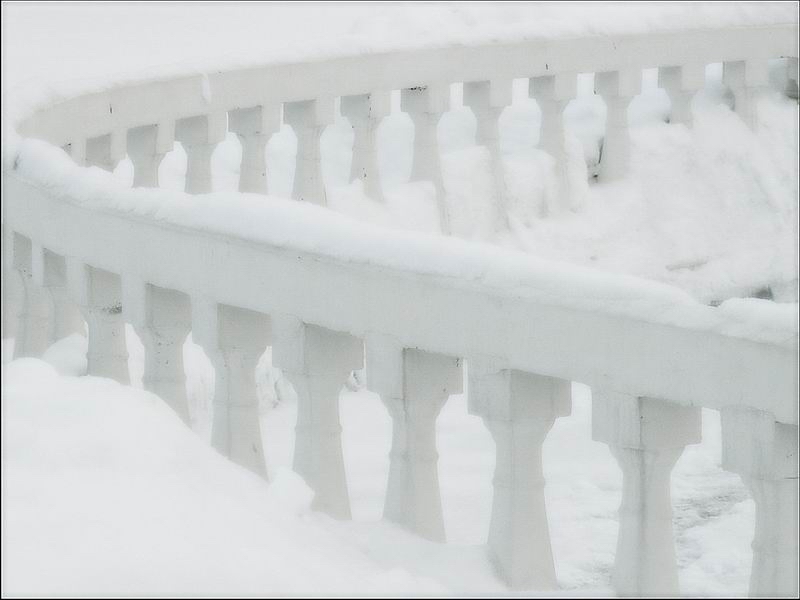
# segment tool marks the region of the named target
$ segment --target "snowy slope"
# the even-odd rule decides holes
[[[100,378],[73,376],[85,370],[85,340],[76,335],[53,346],[45,357],[62,372],[45,362],[26,358],[3,365],[3,450],[4,594],[285,595],[311,594],[402,595],[508,594],[492,572],[483,547],[488,529],[494,450],[491,438],[480,420],[467,414],[464,396],[452,396],[438,420],[441,483],[448,545],[426,542],[380,520],[387,473],[391,423],[378,397],[365,392],[342,394],[343,441],[354,520],[344,524],[309,510],[310,491],[290,470],[296,407],[291,398],[273,410],[264,396],[262,431],[272,483],[268,484],[217,455],[208,445],[208,411],[214,373],[199,348],[187,343],[185,354],[196,436],[156,396]],[[605,445],[591,441],[589,392],[576,384],[573,415],[557,421],[544,447],[546,490],[557,573],[565,595],[609,595],[622,478]],[[719,421],[715,412],[704,412],[704,443],[688,447],[673,474],[676,537],[682,589],[687,594],[744,596],[747,588],[754,507],[738,477],[720,470]],[[143,358],[139,342],[128,328],[133,384],[139,385]],[[261,363],[259,379],[266,379],[266,363]]]

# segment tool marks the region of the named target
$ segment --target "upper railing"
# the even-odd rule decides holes
[[[368,388],[380,393],[395,422],[385,516],[431,539],[444,539],[436,466],[435,419],[448,394],[461,392],[466,364],[470,410],[484,418],[497,443],[497,470],[489,550],[500,575],[513,587],[556,586],[542,492],[541,445],[555,418],[570,411],[570,381],[586,382],[593,390],[593,436],[610,445],[626,477],[614,585],[623,594],[678,593],[669,505],[669,473],[685,444],[699,442],[699,406],[723,410],[724,466],[742,474],[753,490],[758,512],[751,594],[797,593],[797,536],[769,513],[797,514],[797,308],[739,299],[709,308],[669,286],[534,259],[529,256],[454,239],[363,228],[319,207],[249,194],[211,194],[211,152],[230,130],[242,141],[240,192],[268,193],[264,146],[283,121],[292,126],[298,139],[293,198],[325,205],[319,137],[334,117],[335,98],[355,130],[351,177],[364,179],[366,194],[381,200],[376,131],[396,89],[415,125],[413,178],[434,182],[444,230],[447,219],[435,126],[449,106],[451,84],[464,83],[464,102],[476,112],[478,141],[499,165],[497,119],[511,100],[512,79],[526,78],[542,110],[541,146],[556,159],[560,210],[574,202],[564,170],[563,109],[575,93],[577,73],[592,72],[609,109],[600,172],[603,180],[625,175],[629,152],[626,106],[639,91],[642,69],[656,67],[672,101],[672,122],[691,124],[690,96],[704,84],[705,64],[723,62],[738,114],[754,124],[754,96],[768,84],[768,60],[786,57],[789,83],[796,88],[798,26],[790,25],[564,39],[392,52],[268,66],[118,86],[41,108],[18,125],[19,135],[68,149],[77,167],[57,149],[34,141],[22,142],[4,174],[4,264],[20,275],[25,294],[16,334],[16,355],[39,355],[51,340],[83,327],[76,305],[89,326],[89,373],[128,381],[123,323],[131,322],[145,343],[145,384],[189,419],[180,349],[189,330],[210,356],[216,370],[213,445],[232,459],[266,477],[253,375],[256,361],[267,346],[299,394],[295,467],[316,491],[316,506],[339,518],[350,516],[338,421],[338,391],[352,370],[366,367]],[[134,189],[158,186],[158,165],[177,139],[187,152],[186,192]],[[90,164],[110,170],[127,154],[135,167],[133,191],[112,176],[79,168]],[[502,190],[502,169],[494,168],[495,184]]]

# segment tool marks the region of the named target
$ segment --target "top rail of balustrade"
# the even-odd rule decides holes
[[[183,192],[126,188],[110,174],[96,171],[90,176],[58,151],[37,141],[24,146],[15,169],[4,171],[7,226],[41,248],[128,279],[185,292],[196,302],[220,303],[274,315],[292,315],[306,322],[361,337],[386,334],[407,347],[461,357],[486,359],[507,368],[583,382],[595,388],[664,399],[683,404],[716,408],[737,404],[771,412],[779,422],[798,423],[798,331],[783,308],[764,301],[737,301],[717,307],[704,306],[672,286],[541,260],[519,253],[449,238],[364,227],[319,207],[278,198],[232,193],[189,196]],[[199,319],[195,338],[202,341],[205,324]],[[42,179],[42,163],[57,163]]]
[[[71,98],[39,110],[18,124],[21,136],[42,138],[58,146],[145,125],[173,123],[179,119],[259,106],[277,107],[286,102],[320,100],[321,119],[333,119],[333,98],[417,87],[438,88],[444,97],[451,82],[492,81],[495,99],[510,98],[512,79],[551,75],[573,76],[582,72],[632,71],[661,66],[701,65],[729,61],[755,61],[798,56],[798,23],[763,26],[718,28],[624,35],[599,35],[415,49],[344,56],[293,63],[281,63],[112,86],[108,89]]]

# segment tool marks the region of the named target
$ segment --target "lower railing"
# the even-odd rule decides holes
[[[16,332],[16,356],[37,356],[55,339],[88,326],[88,374],[129,382],[124,323],[131,323],[145,346],[144,386],[161,397],[189,421],[181,349],[189,331],[210,357],[216,373],[211,443],[224,455],[267,479],[259,422],[254,371],[260,355],[271,345],[273,362],[293,384],[298,398],[294,467],[315,492],[314,507],[342,520],[351,517],[341,445],[337,396],[352,371],[366,367],[367,387],[380,394],[394,422],[384,516],[431,540],[445,541],[437,471],[436,418],[449,394],[467,392],[471,412],[483,418],[497,444],[494,496],[487,549],[500,577],[513,588],[557,588],[544,497],[541,447],[556,418],[570,413],[570,381],[589,383],[593,392],[593,438],[608,443],[622,470],[624,480],[614,586],[623,595],[679,594],[670,505],[670,473],[685,445],[700,442],[700,406],[722,411],[723,467],[741,474],[754,496],[757,511],[751,595],[797,594],[797,336],[797,327],[781,308],[766,301],[729,301],[718,307],[702,306],[673,288],[619,276],[600,278],[590,271],[457,240],[361,229],[359,245],[352,244],[353,224],[318,207],[245,195],[229,202],[193,199],[191,212],[181,210],[189,196],[179,192],[125,189],[108,174],[86,180],[85,173],[57,151],[32,141],[4,176],[7,277],[20,277],[25,294]],[[44,179],[37,174],[43,160],[59,174]]]

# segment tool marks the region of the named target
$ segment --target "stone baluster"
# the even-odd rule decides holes
[[[673,124],[682,124],[688,127],[692,126],[693,118],[691,104],[693,98],[697,91],[703,88],[705,83],[705,65],[693,63],[680,66],[674,66],[660,67],[658,73],[659,86],[664,89],[669,97],[671,104],[669,122]]]
[[[472,359],[468,362],[470,412],[483,418],[495,441],[496,447],[496,467],[493,481],[494,491],[488,546],[490,558],[501,578],[513,589],[552,589],[557,587],[545,502],[542,466],[542,445],[556,418],[571,413],[571,382],[502,368],[492,361]]]
[[[593,397],[592,420],[592,436],[594,440],[608,444],[622,471],[623,483],[620,522],[615,565],[612,581],[617,593],[623,596],[668,596],[679,595],[676,558],[673,536],[670,485],[671,472],[686,445],[701,442],[701,417],[699,408],[681,406],[664,401],[609,392],[594,392]]]
[[[178,120],[176,124],[175,139],[181,143],[187,155],[187,162],[185,182],[185,191],[190,194],[199,194],[212,192],[211,157],[217,145],[224,140],[227,132],[227,113],[215,113]]]
[[[369,336],[366,343],[367,383],[369,389],[379,393],[392,418],[393,430],[389,475],[383,518],[399,524],[425,538],[433,541],[445,542],[445,535],[437,464],[438,456],[436,445],[436,418],[450,394],[461,392],[463,379],[460,359],[411,349],[405,349],[393,338],[386,336]]]
[[[298,411],[293,469],[302,476],[315,493],[312,507],[325,512],[336,519],[349,519],[351,515],[341,443],[341,427],[339,417],[339,393],[351,372],[363,366],[363,345],[360,340],[349,335],[306,324],[293,317],[275,314],[273,321],[275,338],[273,348],[273,365],[282,369],[286,377],[293,385],[297,395]]]
[[[83,164],[87,166],[95,166],[112,173],[120,161],[125,155],[125,135],[118,133],[114,133],[98,137],[88,139],[85,143]],[[80,150],[76,148],[76,154]]]
[[[95,376],[108,377],[126,385],[130,383],[124,319],[122,309],[122,287],[119,275],[92,267],[68,257],[66,261],[67,282],[71,296],[80,308],[88,327],[87,374]]]
[[[45,250],[43,257],[43,273],[42,284],[49,293],[52,306],[51,340],[56,341],[75,333],[85,334],[85,327],[83,318],[78,307],[70,297],[67,281],[66,264],[65,258]]]
[[[13,247],[15,234],[5,223],[1,223],[0,227],[2,231],[2,251],[0,255],[0,262],[2,266],[2,284],[0,284],[0,292],[2,296],[2,338],[14,338],[16,334],[17,324],[22,308],[21,304],[23,292],[23,286],[20,275],[14,267],[13,260]]]
[[[721,419],[723,443],[722,467],[739,475],[751,492],[756,506],[755,534],[752,545],[753,557],[749,594],[754,597],[798,597],[798,426],[777,422],[771,413],[740,407],[726,407],[721,412]]]
[[[175,122],[167,122],[156,125],[141,126],[127,131],[127,151],[134,168],[133,187],[158,187],[158,172],[160,164],[166,153],[172,150],[174,144]]]
[[[401,110],[409,114],[414,124],[414,150],[411,177],[411,181],[431,181],[434,187],[439,213],[441,231],[449,234],[450,228],[440,162],[437,129],[440,118],[449,108],[449,85],[439,86],[421,86],[401,90]]]
[[[142,382],[144,389],[158,395],[172,408],[185,423],[191,424],[186,389],[186,378],[183,363],[183,346],[191,327],[191,308],[189,297],[180,292],[146,284],[136,278],[127,276],[122,279],[123,301],[126,320],[134,327],[144,347],[145,361]]]
[[[550,155],[553,160],[555,175],[556,189],[554,194],[547,196],[547,214],[557,214],[576,207],[578,203],[577,192],[573,190],[570,181],[569,163],[563,115],[568,103],[577,95],[577,76],[573,72],[555,75],[535,77],[529,80],[529,95],[535,99],[541,110],[541,123],[539,148]]]
[[[192,326],[193,340],[204,348],[215,369],[215,386],[212,429],[212,446],[224,456],[266,479],[268,476],[261,434],[258,399],[255,372],[258,361],[272,340],[272,326],[268,316],[254,311],[220,304],[198,297],[192,297]]]
[[[13,240],[13,251],[12,258],[14,267],[21,278],[23,286],[23,296],[21,310],[18,319],[14,349],[14,358],[29,357],[40,357],[51,343],[51,315],[52,307],[50,297],[42,283],[43,259],[43,251],[40,245],[32,243],[30,239],[15,233]]]
[[[384,198],[380,180],[378,161],[377,132],[382,119],[391,113],[390,92],[374,92],[370,94],[354,96],[345,96],[341,98],[341,114],[348,119],[354,131],[353,153],[352,158],[350,180],[362,180],[365,195],[374,200],[382,202]]]
[[[494,229],[499,230],[508,228],[507,209],[508,199],[499,141],[499,120],[504,108],[512,104],[512,80],[494,81],[466,82],[463,85],[463,104],[471,109],[476,119],[476,143],[488,149],[495,194]]]
[[[757,127],[757,99],[769,84],[768,60],[746,60],[744,61],[723,62],[723,81],[731,90],[734,96],[734,110],[748,127],[754,131]]]
[[[786,59],[786,78],[785,93],[787,97],[797,100],[800,97],[800,93],[798,89],[798,80],[799,76],[798,71],[798,57],[791,57]]]
[[[284,119],[294,130],[297,140],[296,164],[292,195],[292,199],[306,201],[321,205],[326,205],[326,194],[322,171],[320,140],[326,126],[332,123],[334,118],[334,103],[332,97],[313,100],[288,103],[284,105]]]
[[[239,192],[268,194],[268,187],[266,161],[266,147],[272,135],[280,129],[281,121],[280,104],[258,106],[251,108],[234,110],[229,113],[229,129],[236,134],[241,144],[242,150],[239,185]]]
[[[642,75],[640,69],[595,73],[595,92],[603,97],[607,108],[606,129],[601,154],[599,180],[606,182],[616,180],[625,176],[629,170],[630,156],[630,137],[627,111],[631,100],[640,93]]]

